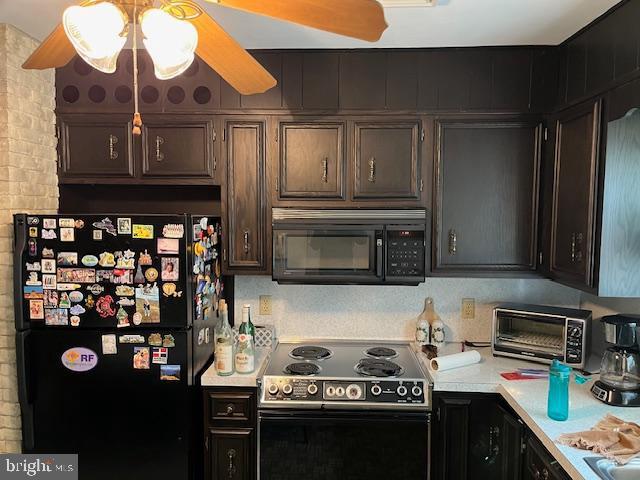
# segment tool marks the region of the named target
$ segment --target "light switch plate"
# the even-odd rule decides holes
[[[475,319],[475,299],[471,298],[463,298],[461,308],[461,319]]]
[[[270,295],[261,295],[259,298],[259,314],[262,315],[271,315],[272,313],[272,296]]]

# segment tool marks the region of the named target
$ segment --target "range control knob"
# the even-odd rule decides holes
[[[345,388],[341,386],[337,386],[339,387],[336,387],[335,392],[336,396],[341,397],[343,397],[345,394]]]
[[[272,395],[276,395],[278,393],[279,389],[278,385],[274,383],[273,383],[269,385],[268,389],[268,393]]]
[[[423,391],[421,387],[417,385],[415,385],[412,389],[411,391],[413,396],[416,397],[418,397],[422,395]]]
[[[362,396],[362,389],[359,385],[355,384],[350,384],[346,389],[346,394],[348,399],[353,400],[357,400],[361,398]]]
[[[316,384],[313,383],[308,385],[307,390],[308,394],[313,395],[314,395],[318,392],[318,388]]]
[[[407,389],[405,386],[401,385],[399,386],[398,386],[396,391],[399,396],[406,396],[407,394]]]
[[[285,395],[289,395],[292,393],[293,389],[293,387],[289,384],[285,384],[282,388],[282,390]]]
[[[377,396],[381,394],[382,393],[382,389],[381,386],[376,384],[371,387],[371,391],[372,395]]]

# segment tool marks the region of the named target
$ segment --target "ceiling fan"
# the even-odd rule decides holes
[[[144,44],[154,63],[156,76],[161,79],[173,78],[186,70],[196,54],[241,94],[248,95],[265,92],[276,85],[276,80],[211,17],[196,3],[191,0],[87,0],[77,6],[70,7],[63,13],[63,23],[54,30],[23,64],[24,69],[45,69],[65,66],[77,53],[94,68],[109,73],[115,72],[117,57],[125,44],[130,28],[133,32],[135,52],[137,40],[137,23],[142,31]],[[222,6],[283,20],[342,35],[369,41],[377,41],[387,27],[382,6],[375,0],[204,0]]]

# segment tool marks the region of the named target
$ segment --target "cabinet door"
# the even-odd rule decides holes
[[[420,185],[420,171],[419,164],[422,133],[419,121],[392,121],[387,122],[356,122],[354,129],[354,184],[353,195],[354,199],[419,199]]]
[[[497,441],[500,468],[501,472],[500,478],[504,480],[520,480],[522,469],[522,452],[524,427],[521,420],[500,405],[496,405],[496,414],[497,416],[493,432]]]
[[[329,198],[340,199],[344,198],[343,178],[344,162],[344,123],[330,123],[282,122],[279,127],[280,135],[280,169],[279,174],[280,198]]]
[[[211,180],[214,172],[213,147],[215,135],[212,121],[203,120],[171,122],[160,119],[145,122],[143,126],[142,140],[143,144],[143,161],[142,176],[147,177],[161,177],[173,179],[177,183],[182,183],[181,178],[198,178]]]
[[[256,476],[255,434],[253,429],[211,429],[207,441],[209,448],[209,455],[211,480],[254,480]]]
[[[600,128],[600,101],[576,107],[561,114],[556,123],[556,137],[553,204],[551,235],[551,259],[550,270],[553,277],[577,286],[593,286],[595,217]]]
[[[97,116],[75,115],[59,116],[60,152],[61,156],[60,175],[62,180],[79,179],[132,178],[134,175],[132,125],[128,117],[114,115],[104,118]]]
[[[437,427],[434,431],[436,440],[432,445],[439,451],[434,453],[431,465],[435,472],[434,477],[439,480],[467,480],[467,472],[470,436],[471,412],[471,398],[440,398],[436,404]]]
[[[546,450],[530,432],[526,442],[526,450],[522,472],[522,480],[569,480],[570,478],[558,463]]]
[[[537,240],[537,217],[541,129],[537,123],[517,120],[478,119],[474,120],[441,120],[437,122],[436,203],[434,270],[453,272],[471,272],[530,271],[536,268],[535,256]]]
[[[267,237],[271,232],[267,230],[266,219],[265,180],[265,154],[264,149],[265,121],[248,121],[230,120],[225,123],[225,145],[227,172],[226,210],[228,251],[227,268],[229,272],[246,271],[258,272],[266,270]]]

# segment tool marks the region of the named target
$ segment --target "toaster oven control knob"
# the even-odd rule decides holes
[[[335,392],[336,396],[341,397],[343,397],[345,394],[345,388],[341,386],[337,386],[339,387],[336,387]]]
[[[403,397],[407,395],[407,389],[405,386],[401,385],[399,387],[398,385],[396,392],[399,396]]]
[[[351,400],[357,400],[361,398],[362,396],[362,389],[359,385],[355,384],[351,384],[347,387],[346,392],[347,398]]]
[[[423,391],[421,387],[417,385],[415,385],[412,389],[411,391],[413,396],[416,397],[418,397],[422,395]]]
[[[580,328],[578,327],[572,327],[569,332],[569,336],[575,338],[580,337],[582,332]]]
[[[269,385],[268,389],[268,393],[272,395],[276,395],[278,393],[279,389],[278,385],[275,383],[273,383]]]
[[[382,393],[382,389],[381,386],[376,384],[371,387],[371,391],[372,395],[377,396],[381,394]]]
[[[282,390],[285,395],[289,395],[292,393],[293,389],[293,387],[289,384],[285,384],[282,388]]]
[[[317,385],[312,383],[308,385],[307,390],[308,394],[313,395],[317,394],[318,390],[318,389]]]

